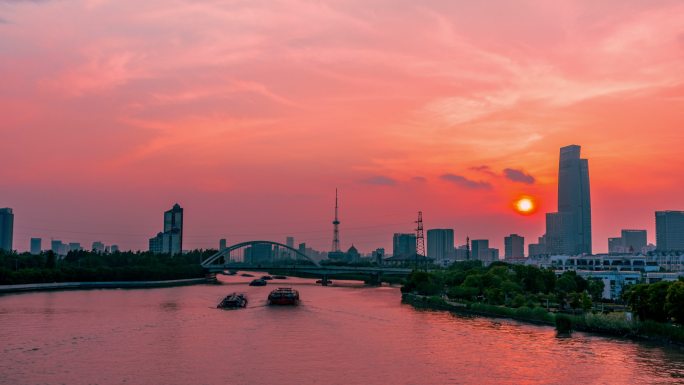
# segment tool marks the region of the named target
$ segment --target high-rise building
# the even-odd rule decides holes
[[[67,255],[69,250],[69,245],[65,243],[64,243],[60,240],[51,240],[51,249],[56,255],[63,256]]]
[[[454,253],[454,233],[453,229],[431,229],[427,231],[427,257],[431,258],[437,261],[452,257]]]
[[[71,251],[79,251],[81,250],[81,246],[80,243],[74,242],[70,242],[68,245],[68,250]]]
[[[227,240],[224,238],[223,238],[219,240],[219,251],[221,251],[227,248]]]
[[[96,241],[92,243],[92,248],[91,246],[92,251],[100,253],[104,253],[105,251],[105,246],[103,242],[99,241]]]
[[[667,211],[656,211],[656,246],[658,251],[684,251],[684,211],[675,211],[669,210]]]
[[[623,245],[623,239],[620,237],[610,237],[612,238],[608,238],[608,252],[611,254],[615,254],[624,253],[625,251]]]
[[[42,239],[40,238],[31,238],[30,241],[30,253],[34,255],[36,255],[41,254],[42,250]]]
[[[172,208],[164,213],[164,223],[163,232],[159,233],[154,237],[149,240],[149,251],[156,253],[164,253],[174,255],[182,253],[183,225],[183,209],[176,203]]]
[[[490,256],[489,251],[489,240],[471,240],[471,259],[484,261],[489,260]]]
[[[286,245],[291,248],[294,248],[295,246],[295,241],[294,237],[290,236],[287,236],[286,239]]]
[[[546,253],[552,255],[574,255],[576,254],[574,245],[573,236],[574,223],[573,214],[569,212],[559,212],[555,213],[546,213],[546,224],[545,245]]]
[[[505,258],[524,258],[524,237],[520,236],[516,234],[512,234],[504,238],[505,250]]]
[[[14,216],[12,208],[0,208],[0,250],[10,251],[13,250],[13,232]]]
[[[623,229],[621,232],[621,237],[623,245],[628,253],[636,253],[641,252],[643,248],[647,245],[647,230],[637,230]]]
[[[399,257],[397,256],[408,257],[412,257],[416,255],[416,235],[411,233],[395,233],[393,236],[393,257]]]
[[[575,255],[584,253],[591,254],[592,250],[591,209],[588,160],[580,157],[581,147],[576,144],[560,148],[558,191],[558,213],[567,214],[568,226],[563,226],[560,237],[564,243],[565,254]]]

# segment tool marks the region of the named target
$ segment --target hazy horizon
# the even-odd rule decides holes
[[[655,210],[682,210],[684,119],[684,3],[676,1],[522,2],[387,1],[303,2],[298,1],[209,3],[183,1],[145,2],[95,0],[55,1],[0,1],[0,142],[0,206],[14,209],[14,249],[28,250],[30,237],[41,237],[46,250],[51,238],[86,246],[98,240],[127,249],[147,249],[147,240],[162,229],[162,213],[177,202],[185,209],[184,249],[217,248],[219,237],[234,242],[260,238],[284,242],[287,235],[325,252],[331,246],[335,187],[340,189],[341,247],[346,250],[352,243],[364,253],[381,246],[391,252],[392,232],[413,232],[417,212],[422,209],[426,228],[454,228],[457,246],[470,239],[486,238],[503,253],[503,237],[513,232],[524,236],[527,246],[544,233],[544,213],[556,211],[559,147],[580,144],[583,157],[589,159],[594,252],[607,252],[607,237],[620,236],[620,229],[647,229],[649,243],[655,243]],[[512,210],[512,201],[521,195],[534,196],[540,205],[533,215],[521,215]]]

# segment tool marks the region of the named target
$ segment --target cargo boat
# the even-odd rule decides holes
[[[217,306],[217,308],[225,309],[242,308],[247,307],[247,297],[243,294],[231,293],[222,300]]]
[[[298,291],[291,288],[278,288],[269,293],[268,300],[269,304],[274,305],[297,305],[299,301],[299,295]]]

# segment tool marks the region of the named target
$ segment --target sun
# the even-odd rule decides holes
[[[515,202],[514,207],[517,212],[521,214],[532,214],[534,211],[536,206],[534,200],[530,197],[521,197]]]

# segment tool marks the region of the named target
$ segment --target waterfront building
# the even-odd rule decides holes
[[[411,233],[395,233],[393,236],[393,257],[413,257],[416,253],[416,235]]]
[[[42,239],[40,238],[31,238],[30,241],[30,253],[34,255],[38,255],[41,254],[42,250]]]
[[[437,261],[447,259],[452,257],[454,253],[454,233],[453,229],[429,229],[427,232],[427,256]]]
[[[0,208],[0,250],[9,251],[13,251],[13,234],[14,216],[12,208]]]
[[[667,211],[656,211],[656,247],[658,251],[684,251],[684,211],[675,211],[669,210]]]
[[[154,237],[149,239],[149,250],[154,253],[163,253],[173,255],[182,253],[183,227],[183,209],[176,203],[172,208],[164,213],[164,221],[163,232],[159,233]]]
[[[516,234],[512,234],[504,238],[505,252],[505,259],[514,258],[524,258],[524,237]]]
[[[613,300],[620,299],[623,291],[626,286],[637,284],[642,280],[642,274],[637,271],[597,271],[577,270],[576,273],[581,277],[588,280],[601,280],[605,286],[602,295],[602,299]]]

